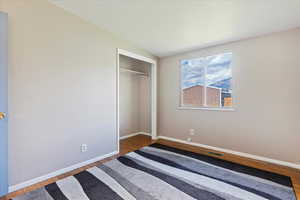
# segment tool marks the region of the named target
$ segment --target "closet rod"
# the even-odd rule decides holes
[[[127,72],[136,74],[144,76],[148,76],[148,75],[142,72],[132,70],[120,67],[122,68],[119,69],[123,72]]]

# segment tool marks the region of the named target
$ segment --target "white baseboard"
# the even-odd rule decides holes
[[[142,132],[136,132],[138,133],[134,133],[120,137],[120,140],[126,139],[137,135],[144,135],[151,136],[151,134],[150,133]]]
[[[53,172],[36,178],[20,183],[15,185],[9,186],[9,193],[19,190],[24,188],[35,184],[46,180],[57,176],[71,171],[82,167],[90,164],[104,159],[117,154],[119,153],[118,151],[114,151],[114,152],[109,153],[102,156],[97,157],[80,163],[64,168]]]
[[[300,169],[300,165],[298,164],[278,160],[264,157],[246,153],[230,150],[222,148],[216,147],[211,146],[198,143],[195,143],[182,140],[174,138],[163,136],[158,136],[158,139],[163,139],[176,142],[200,147],[210,149],[221,152],[228,153],[236,155],[253,159],[267,162],[275,164],[293,168],[298,169]]]

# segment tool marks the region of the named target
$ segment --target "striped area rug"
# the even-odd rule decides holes
[[[45,187],[16,198],[15,200],[100,200],[168,200],[190,200],[194,199],[209,200],[296,200],[295,194],[293,190],[290,178],[285,176],[256,169],[218,159],[211,157],[158,144],[154,144],[131,153],[125,155],[97,167],[94,167],[75,175],[61,180]]]

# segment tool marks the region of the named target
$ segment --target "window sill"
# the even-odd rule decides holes
[[[220,108],[204,107],[178,107],[178,110],[202,110],[217,111],[230,111],[232,112],[236,110],[233,108]]]

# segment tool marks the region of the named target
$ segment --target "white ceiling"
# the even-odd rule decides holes
[[[273,32],[281,31],[300,26],[300,0],[48,0],[59,6],[105,29],[122,38],[132,42],[139,47],[149,51],[154,55],[162,57],[194,49],[223,43],[251,37]]]

